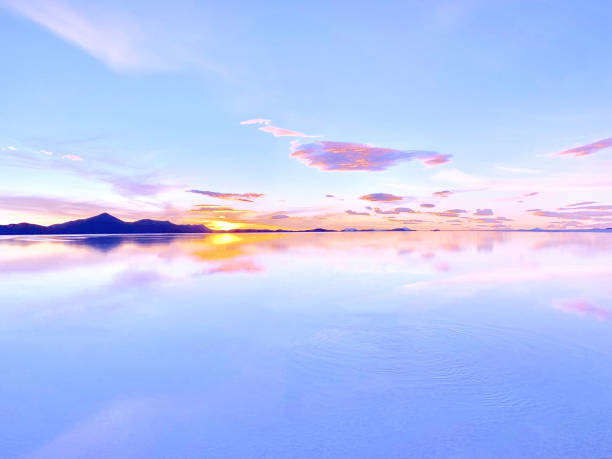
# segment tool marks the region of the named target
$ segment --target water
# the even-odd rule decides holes
[[[0,240],[0,457],[258,457],[281,458],[340,457],[612,457],[612,234],[568,233],[415,232],[403,233],[211,235],[197,236],[6,237]]]

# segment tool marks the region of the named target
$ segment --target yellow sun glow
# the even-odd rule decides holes
[[[241,227],[241,225],[240,224],[227,221],[217,220],[214,220],[207,222],[206,226],[214,230],[218,230],[225,231],[236,229]]]

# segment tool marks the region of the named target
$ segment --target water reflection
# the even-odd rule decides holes
[[[605,456],[610,449],[612,397],[609,386],[612,369],[612,234],[416,232],[410,233],[296,234],[256,234],[0,237],[0,332],[2,455],[8,457],[449,457],[510,457]]]

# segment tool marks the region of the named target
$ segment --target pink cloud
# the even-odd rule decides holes
[[[455,193],[454,192],[447,190],[443,190],[445,191],[440,191],[432,193],[432,195],[439,197],[448,197]]]
[[[434,208],[435,206],[434,204],[424,203],[419,205],[421,206],[419,207],[426,208]]]
[[[273,134],[276,137],[296,137],[311,138],[320,137],[315,135],[310,135],[299,132],[278,127],[269,125],[259,128],[261,131]]]
[[[600,150],[612,147],[612,138],[607,138],[585,145],[573,148],[556,153],[552,154],[553,157],[561,156],[580,157],[590,155],[599,151]]]
[[[585,202],[581,202],[570,204],[564,207],[586,206],[585,205],[597,204],[596,203],[598,202],[592,201],[583,201]]]
[[[362,196],[358,199],[376,202],[387,202],[400,201],[405,198],[391,194],[385,193],[373,193],[366,195]]]
[[[67,159],[73,161],[82,161],[83,159],[82,157],[75,155],[71,154],[67,154],[62,156],[63,159]]]
[[[260,124],[265,125],[258,129],[264,132],[270,133],[276,137],[294,137],[313,138],[319,136],[305,134],[300,132],[287,129],[271,125],[271,120],[267,119],[259,118],[247,120],[240,122],[241,125],[253,125]]]
[[[581,315],[586,315],[594,317],[601,320],[612,320],[612,311],[592,304],[584,300],[571,300],[559,302],[555,305],[557,308],[566,312],[575,313]]]
[[[269,125],[271,122],[271,120],[259,118],[254,119],[246,120],[239,123],[242,125],[249,125],[260,124]]]
[[[395,165],[399,162],[416,160],[428,165],[437,165],[446,163],[450,161],[451,156],[429,151],[405,150],[407,151],[376,147],[364,144],[345,142],[321,141],[303,145],[293,144],[291,156],[304,162],[309,166],[328,171],[381,171]]]

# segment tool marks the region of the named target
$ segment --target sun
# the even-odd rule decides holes
[[[228,231],[236,229],[241,227],[241,225],[237,223],[227,221],[219,220],[212,220],[207,222],[206,226],[214,230]]]

